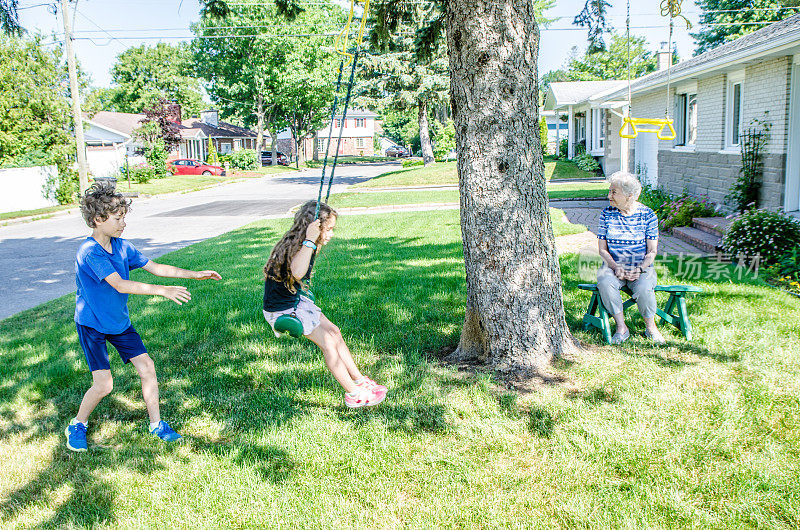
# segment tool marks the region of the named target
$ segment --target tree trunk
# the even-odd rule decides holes
[[[573,348],[575,344],[565,322],[559,265],[548,207],[543,161],[538,129],[537,80],[538,29],[534,17],[534,3],[529,0],[454,0],[447,3],[447,33],[450,65],[452,106],[456,132],[462,232],[467,286],[466,314],[458,349],[450,356],[454,360],[482,360],[499,371],[521,375],[543,370],[554,357]]]
[[[263,97],[259,95],[256,101],[257,130],[256,146],[257,158],[260,161],[262,147],[264,139],[263,135],[265,123],[265,112],[263,106]]]
[[[429,130],[428,121],[427,102],[423,100],[418,102],[418,120],[420,139],[424,165],[427,166],[435,163]]]
[[[320,160],[319,159],[318,134],[316,129],[313,133],[312,140],[313,144],[312,151],[312,158],[315,162]]]

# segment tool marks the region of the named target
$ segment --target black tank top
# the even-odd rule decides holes
[[[295,282],[296,293],[292,293],[283,283],[267,277],[265,281],[263,304],[264,311],[271,312],[283,311],[295,307],[299,299],[301,286],[301,282]],[[316,252],[313,252],[308,269],[303,278],[306,282],[310,278],[315,259]]]

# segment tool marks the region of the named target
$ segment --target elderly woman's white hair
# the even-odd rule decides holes
[[[642,190],[642,187],[637,177],[631,173],[619,171],[612,174],[608,179],[610,187],[616,188],[625,195],[633,196],[633,200],[637,200]]]

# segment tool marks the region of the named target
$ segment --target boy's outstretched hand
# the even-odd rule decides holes
[[[211,270],[206,270],[202,271],[195,271],[194,279],[201,280],[213,279],[214,280],[221,280],[221,275],[215,271]]]
[[[191,295],[187,288],[182,286],[159,286],[161,291],[157,294],[169,299],[179,305],[189,302],[191,299]]]

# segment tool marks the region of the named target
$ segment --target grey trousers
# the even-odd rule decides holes
[[[612,316],[623,312],[623,303],[620,291],[622,287],[627,286],[633,293],[632,297],[636,300],[642,318],[655,318],[657,305],[654,289],[657,284],[657,276],[653,266],[647,267],[637,280],[631,281],[618,279],[614,272],[604,263],[598,272],[597,285],[600,296],[604,306]]]

